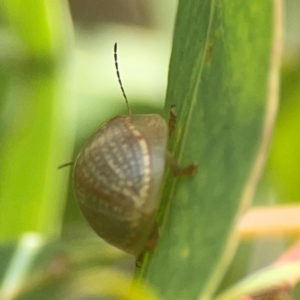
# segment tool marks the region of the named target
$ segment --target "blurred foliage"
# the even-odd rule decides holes
[[[71,181],[71,169],[56,170],[60,164],[73,160],[83,142],[103,121],[116,114],[126,112],[116,78],[113,60],[113,43],[118,42],[122,80],[135,112],[161,111],[164,99],[176,4],[158,1],[131,1],[129,5],[115,1],[70,1],[75,24],[75,33],[66,2],[57,0],[3,0],[0,4],[0,146],[0,276],[1,288],[15,288],[13,295],[3,299],[100,299],[98,285],[112,268],[123,271],[123,293],[129,285],[127,274],[131,274],[134,263],[131,258],[106,245],[92,233],[81,216],[73,196]],[[262,197],[264,203],[299,201],[300,189],[299,179],[300,149],[299,135],[300,87],[300,55],[299,22],[300,6],[297,0],[288,0],[287,4],[287,40],[284,64],[282,73],[281,102],[271,153],[260,191],[268,190],[267,194],[257,194],[257,199]],[[225,286],[267,263],[260,253],[268,251],[270,244],[265,244],[260,251],[255,251],[261,240],[241,245],[236,259],[227,273]],[[37,232],[40,242],[34,252],[27,252],[28,266],[20,264],[14,269],[15,258],[25,250],[22,236],[29,231]],[[276,242],[280,252],[289,241]],[[114,282],[115,274],[107,276]],[[155,298],[150,291],[146,297]]]
[[[71,134],[67,139],[72,143],[70,138],[72,134],[70,129],[62,132],[60,128],[71,128],[68,118],[64,118],[61,113],[67,102],[62,102],[63,89],[61,82],[63,74],[58,72],[62,63],[62,59],[66,54],[70,30],[67,10],[61,1],[15,1],[2,1],[1,7],[3,12],[3,28],[2,33],[4,37],[2,48],[3,53],[1,64],[1,78],[5,78],[2,82],[0,124],[1,130],[0,169],[0,209],[1,213],[0,224],[0,239],[4,241],[18,236],[27,231],[36,231],[50,235],[59,234],[64,203],[64,178],[58,174],[54,167],[70,153],[70,149],[61,143],[67,135]],[[56,144],[62,144],[60,150]],[[8,57],[3,56],[7,53]]]
[[[270,181],[278,196],[279,201],[287,203],[292,202],[300,202],[300,140],[296,137],[300,136],[300,124],[299,120],[300,104],[300,60],[285,65],[282,71],[281,92],[281,104],[276,127],[273,146],[271,152],[268,169],[267,169]]]

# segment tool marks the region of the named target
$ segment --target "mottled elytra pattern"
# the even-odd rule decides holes
[[[98,209],[107,210],[113,210],[113,214],[118,213],[125,217],[127,212],[131,213],[133,206],[140,207],[144,202],[149,191],[150,183],[150,159],[148,146],[145,140],[132,124],[130,116],[125,116],[120,123],[118,117],[111,120],[99,129],[88,142],[82,151],[76,163],[75,173],[78,180],[79,190],[83,184],[84,191],[97,197],[91,197],[95,199],[91,203],[89,198],[85,205]],[[96,200],[102,198],[101,202]]]
[[[155,213],[160,197],[160,187],[164,169],[165,157],[168,132],[165,120],[158,115],[131,115],[127,116],[118,116],[110,120],[98,129],[85,145],[77,158],[74,170],[74,181],[76,194],[81,210],[90,224],[98,234],[112,244],[128,252],[137,253],[152,229]]]

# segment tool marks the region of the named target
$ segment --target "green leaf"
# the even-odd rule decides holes
[[[0,209],[1,213],[0,224],[0,240],[4,241],[18,236],[27,231],[33,231],[51,235],[59,233],[62,222],[62,211],[65,199],[63,191],[66,187],[66,172],[59,172],[56,167],[65,162],[72,146],[72,142],[67,140],[67,136],[72,137],[71,129],[66,135],[66,129],[70,119],[65,117],[61,112],[65,110],[64,106],[69,99],[62,89],[64,77],[58,70],[61,66],[59,58],[66,48],[64,42],[67,38],[66,31],[68,20],[63,14],[64,8],[61,1],[51,1],[47,0],[29,1],[9,0],[2,3],[6,23],[3,30],[7,38],[0,48],[0,83],[1,87],[0,104],[0,128],[1,132],[0,141]],[[72,111],[70,104],[67,110]]]
[[[175,103],[179,115],[177,127],[171,139],[171,150],[182,166],[195,161],[199,166],[196,175],[191,178],[176,178],[168,174],[163,193],[162,210],[168,213],[160,212],[159,219],[162,224],[160,240],[151,261],[143,264],[139,275],[155,287],[163,299],[211,299],[234,254],[238,239],[233,230],[240,215],[249,207],[266,158],[266,152],[273,126],[277,104],[277,94],[280,47],[280,8],[279,1],[217,1],[179,0],[169,72],[169,78],[166,103],[166,111]]]

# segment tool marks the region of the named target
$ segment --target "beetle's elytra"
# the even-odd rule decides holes
[[[166,121],[160,116],[156,114],[134,115],[117,116],[101,126],[85,144],[76,161],[74,171],[75,192],[82,212],[97,234],[111,244],[129,253],[137,255],[141,252],[146,241],[153,227],[156,209],[159,203],[162,177],[164,172],[168,132]]]

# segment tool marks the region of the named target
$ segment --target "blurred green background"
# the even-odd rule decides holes
[[[137,113],[161,111],[164,101],[174,19],[177,5],[176,0],[169,3],[157,0],[129,1],[107,0],[69,0],[69,2],[57,0],[1,0],[0,7],[0,163],[0,245],[2,256],[11,254],[16,242],[25,232],[37,232],[48,238],[58,241],[67,241],[68,249],[75,249],[76,254],[96,248],[98,264],[109,264],[116,259],[124,256],[101,242],[87,225],[80,213],[73,195],[71,181],[71,168],[57,169],[59,165],[74,160],[80,148],[89,135],[104,121],[117,114],[127,112],[117,81],[113,58],[113,43],[119,42],[119,64],[123,83],[133,111]],[[300,61],[300,1],[288,0],[285,4],[285,46],[283,59],[279,113],[269,159],[255,202],[257,204],[268,204],[298,202],[300,198]],[[235,274],[247,272],[271,261],[283,250],[281,241],[271,241],[274,251],[265,259],[262,254],[268,245],[259,241],[239,250],[243,260],[247,254],[248,260]],[[2,260],[0,264],[0,274],[2,279],[7,277],[7,267]],[[132,260],[128,263],[125,258],[123,265],[131,270]],[[89,257],[84,263],[96,262]],[[77,249],[73,243],[78,240]],[[58,242],[59,254],[61,249]]]
[[[121,113],[126,113],[124,102],[117,81],[113,58],[113,46],[116,41],[119,45],[119,60],[123,82],[134,112],[144,112],[161,110],[163,105],[172,35],[172,26],[176,8],[176,4],[165,6],[156,1],[135,1],[126,4],[118,1],[45,1],[34,2],[4,1],[1,5],[1,98],[1,109],[0,190],[0,237],[3,241],[18,237],[25,231],[37,231],[49,235],[60,236],[62,232],[77,223],[85,224],[73,198],[72,188],[68,189],[71,168],[56,170],[59,165],[74,160],[80,148],[89,135],[107,119]]]

